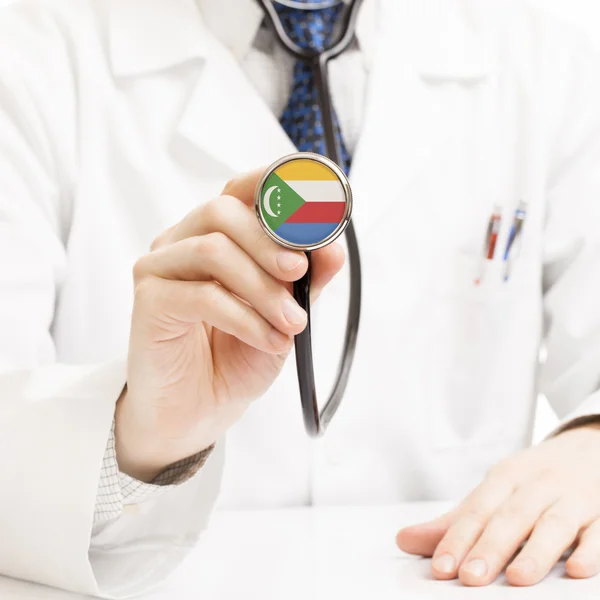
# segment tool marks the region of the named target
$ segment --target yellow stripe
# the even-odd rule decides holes
[[[337,180],[338,178],[333,171],[326,166],[316,161],[308,159],[295,159],[277,168],[275,172],[280,178],[284,180],[296,181],[305,180],[314,181]]]

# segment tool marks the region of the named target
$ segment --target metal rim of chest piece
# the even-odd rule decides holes
[[[280,4],[289,8],[300,10],[318,10],[328,8],[340,4],[345,0],[317,0],[313,2],[309,1],[305,2],[294,0],[275,0],[277,4]]]
[[[279,245],[292,250],[308,252],[322,248],[334,242],[346,229],[352,216],[353,200],[350,184],[343,170],[333,161],[321,155],[307,152],[298,152],[280,158],[268,167],[256,186],[254,201],[256,214],[261,227],[268,236]],[[266,184],[271,175],[279,168],[291,162],[307,160],[317,162],[331,171],[336,177],[343,189],[345,200],[345,208],[343,217],[333,232],[317,242],[308,244],[293,243],[277,235],[267,223],[261,210],[263,202],[263,192]]]

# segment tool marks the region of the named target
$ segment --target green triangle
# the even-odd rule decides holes
[[[272,173],[263,186],[261,197],[261,205],[260,209],[264,220],[270,229],[274,231],[302,206],[305,202],[301,197],[276,174]],[[271,189],[269,203],[271,210],[276,216],[270,215],[265,208],[265,197]]]

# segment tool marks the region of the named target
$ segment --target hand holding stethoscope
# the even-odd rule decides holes
[[[352,196],[348,181],[341,167],[341,148],[335,131],[334,116],[328,76],[328,63],[347,49],[355,37],[356,19],[363,0],[354,0],[345,8],[336,38],[330,46],[322,51],[307,50],[294,43],[283,27],[273,1],[258,0],[267,15],[279,42],[292,57],[309,65],[317,95],[322,117],[323,135],[327,157],[302,153],[283,158],[270,167],[257,187],[255,202],[258,218],[269,236],[285,247],[305,251],[309,260],[309,267],[305,276],[294,284],[294,297],[308,315],[308,323],[304,331],[295,338],[296,360],[305,427],[311,437],[321,436],[339,407],[347,385],[354,355],[360,315],[361,295],[361,272],[359,251],[355,232],[350,219],[352,208]],[[310,252],[331,243],[345,231],[346,235],[350,270],[350,299],[343,353],[337,377],[331,394],[321,411],[317,400],[311,338],[310,303]],[[339,4],[336,0],[309,2],[278,0],[278,4],[301,10],[319,10]],[[326,214],[321,220],[333,221],[334,227],[323,227],[317,232],[314,226],[307,235],[298,232],[310,229],[298,227],[308,220],[320,219],[315,215]],[[272,197],[276,192],[280,206],[272,206]],[[327,206],[313,206],[325,197]]]

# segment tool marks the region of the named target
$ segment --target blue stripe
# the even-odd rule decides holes
[[[305,245],[310,245],[319,243],[329,237],[336,229],[340,223],[284,223],[275,230],[275,234],[281,238],[291,243]]]

